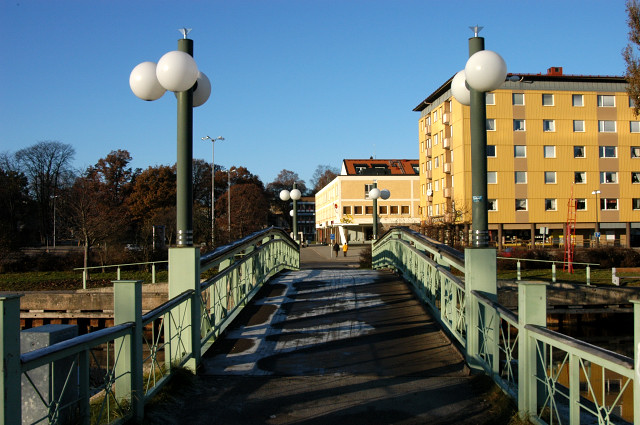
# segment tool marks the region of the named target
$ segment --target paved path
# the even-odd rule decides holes
[[[204,355],[197,391],[183,397],[182,407],[162,416],[163,423],[218,424],[456,424],[503,423],[496,416],[496,408],[488,400],[491,389],[484,378],[471,376],[462,358],[405,284],[391,273],[356,269],[358,255],[333,259],[321,256],[328,247],[302,249],[303,270],[284,273],[263,288],[254,301],[236,318],[235,326]],[[334,268],[311,268],[328,263]]]

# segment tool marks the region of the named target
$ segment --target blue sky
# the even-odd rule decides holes
[[[166,52],[177,49],[178,27],[192,28],[196,63],[212,82],[212,96],[206,104],[194,110],[194,157],[211,161],[211,144],[199,139],[205,135],[226,137],[215,145],[215,164],[245,166],[267,184],[284,168],[297,172],[308,183],[317,165],[340,166],[342,158],[418,158],[418,113],[411,110],[465,64],[470,25],[482,25],[486,48],[501,53],[512,73],[542,73],[552,66],[563,66],[565,74],[624,75],[621,51],[628,41],[624,0],[547,1],[315,0],[207,0],[190,1],[140,0],[0,0],[0,74],[3,83],[0,98],[0,151],[10,153],[44,140],[56,140],[73,146],[76,151],[74,166],[82,170],[118,148],[130,150],[133,168],[175,163],[176,152],[176,100],[170,93],[151,103],[134,97],[128,85],[130,71],[141,61],[156,61]]]

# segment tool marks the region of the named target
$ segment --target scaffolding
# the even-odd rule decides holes
[[[573,273],[573,265],[575,249],[575,240],[576,218],[576,203],[573,192],[574,188],[572,184],[571,189],[571,195],[568,203],[567,222],[566,220],[565,231],[564,256],[563,271]]]

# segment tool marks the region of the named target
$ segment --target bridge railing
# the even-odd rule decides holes
[[[597,423],[603,424],[640,423],[640,302],[634,300],[635,360],[546,329],[546,284],[539,282],[518,282],[518,315],[496,302],[495,294],[473,289],[469,283],[469,261],[465,262],[464,256],[437,242],[407,229],[397,228],[384,235],[374,246],[372,252],[373,268],[395,268],[413,287],[415,292],[431,309],[435,317],[459,344],[470,367],[483,370],[508,394],[517,400],[520,415],[536,423],[564,424]],[[465,272],[466,277],[455,271]]]
[[[142,281],[114,281],[114,326],[74,338],[26,353],[20,354],[20,294],[11,294],[0,298],[0,310],[3,320],[0,329],[0,353],[2,360],[0,379],[0,424],[22,424],[23,389],[30,393],[29,410],[41,412],[35,417],[28,417],[28,423],[80,423],[84,424],[121,423],[132,419],[140,423],[144,414],[144,404],[160,390],[178,366],[197,367],[204,352],[266,281],[282,269],[299,269],[299,247],[283,230],[270,227],[202,256],[197,248],[171,248],[170,253],[169,299],[166,303],[142,315]],[[43,367],[52,381],[42,383],[39,377]]]
[[[157,265],[162,264],[168,264],[168,260],[159,260],[161,261],[140,262],[109,265],[99,266],[94,266],[74,268],[74,271],[82,270],[82,281],[83,289],[87,289],[87,282],[90,269],[91,270],[98,270],[116,269],[116,280],[121,280],[121,275],[122,269],[133,267],[146,266],[151,266],[151,270],[152,274],[151,279],[151,283],[154,284],[156,283],[156,277]]]

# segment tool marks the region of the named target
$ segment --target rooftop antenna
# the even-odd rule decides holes
[[[469,29],[471,29],[474,33],[474,37],[478,37],[479,32],[484,28],[481,26],[475,25],[477,26],[470,26]]]
[[[375,149],[376,151],[376,146],[374,142],[373,147],[373,155],[374,159],[377,159]]]
[[[177,30],[182,34],[184,39],[188,39],[187,38],[188,33],[193,29],[184,27]]]

